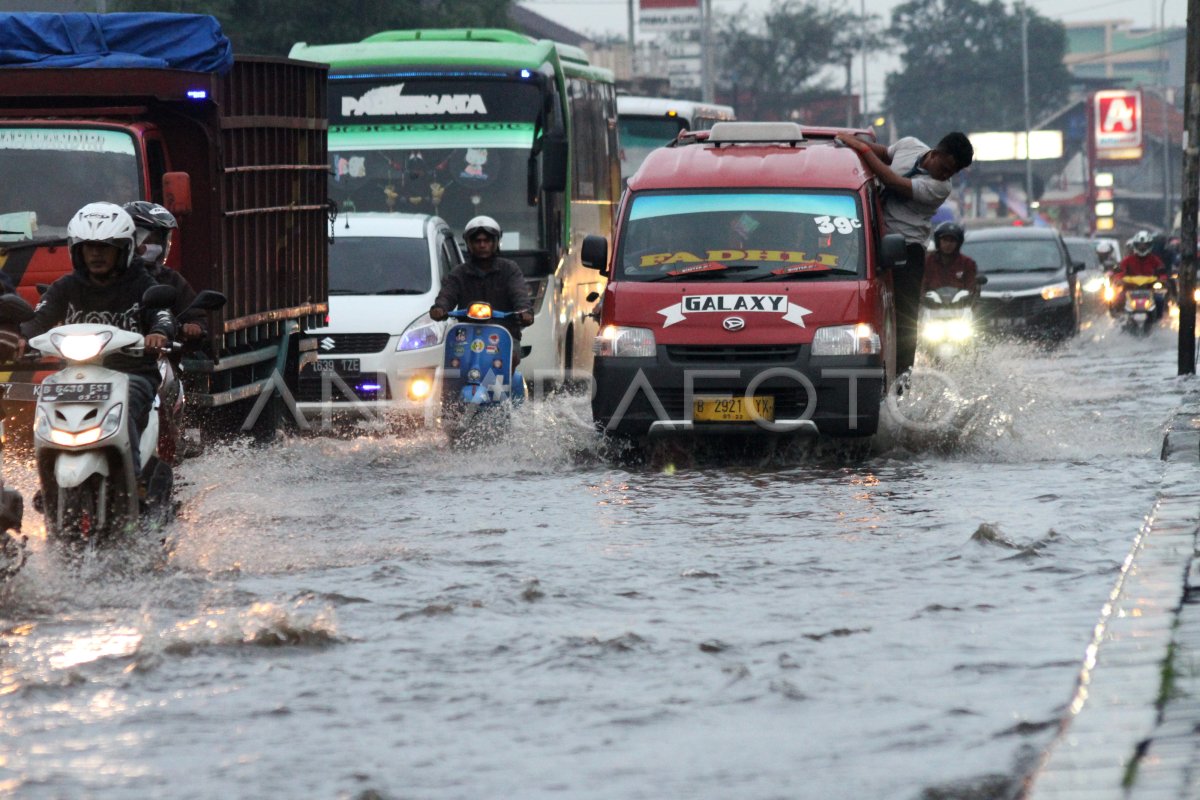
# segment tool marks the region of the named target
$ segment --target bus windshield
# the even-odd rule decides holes
[[[638,281],[757,281],[860,276],[864,270],[862,224],[856,197],[850,194],[781,192],[749,192],[745,193],[666,193],[644,194],[634,198],[624,230],[617,266],[619,278]]]
[[[541,105],[541,90],[532,82],[511,80],[456,80],[395,75],[331,81],[329,145],[331,164],[330,195],[341,210],[427,213],[439,215],[457,232],[473,217],[482,214],[494,217],[505,231],[501,246],[506,252],[544,248],[538,207],[527,204],[528,164]]]
[[[620,115],[618,125],[621,150],[621,168],[622,178],[627,180],[638,168],[652,150],[667,144],[676,138],[680,131],[688,127],[687,120],[677,116],[667,116],[641,117]]]
[[[0,207],[0,242],[65,237],[67,225],[74,213],[86,203],[101,200],[121,204],[138,199],[138,165],[133,137],[122,131],[80,128],[34,127],[0,127]]]

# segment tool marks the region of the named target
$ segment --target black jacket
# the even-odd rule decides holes
[[[112,284],[100,285],[92,282],[85,271],[78,269],[52,283],[36,307],[34,317],[21,325],[22,336],[29,339],[62,324],[89,323],[106,324],[141,334],[159,333],[171,339],[177,336],[177,325],[170,310],[149,311],[141,306],[141,300],[145,291],[157,283],[139,263],[128,267]],[[115,370],[146,376],[156,387],[160,380],[156,355],[139,357],[117,354],[107,358],[105,364]]]
[[[472,302],[488,302],[495,311],[519,312],[531,310],[532,302],[525,277],[516,262],[500,257],[494,257],[491,269],[484,269],[474,261],[470,261],[455,268],[443,281],[440,292],[433,305],[448,311],[469,306]],[[508,329],[516,342],[521,340],[521,326],[515,318],[495,321]]]
[[[161,284],[174,287],[178,293],[177,300],[172,309],[177,322],[181,326],[186,323],[198,324],[203,330],[205,339],[208,335],[208,317],[205,311],[197,309],[184,313],[195,299],[197,294],[188,281],[177,271],[165,266],[157,266],[152,263],[145,263],[135,257],[135,264],[142,264],[151,277]]]

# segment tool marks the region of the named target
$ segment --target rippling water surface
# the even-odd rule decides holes
[[[21,797],[748,798],[1001,798],[1009,795],[1067,703],[1092,625],[1156,490],[1163,424],[1194,382],[1175,377],[1174,334],[1164,329],[1147,341],[1122,337],[1101,320],[1060,352],[1004,344],[944,375],[920,374],[868,448],[805,442],[730,453],[720,448],[659,448],[643,465],[614,460],[588,428],[587,401],[568,397],[525,408],[504,440],[475,453],[450,452],[435,434],[293,439],[265,449],[231,448],[208,453],[181,468],[183,512],[165,541],[67,566],[47,551],[39,519],[30,512],[31,561],[0,595],[0,789]],[[6,475],[29,498],[35,478],[28,464],[9,463]]]

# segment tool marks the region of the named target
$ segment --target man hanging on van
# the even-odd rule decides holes
[[[973,147],[964,133],[952,132],[943,137],[933,150],[915,137],[902,138],[889,147],[869,142],[847,133],[837,134],[837,140],[854,150],[884,185],[884,220],[888,232],[902,234],[906,243],[906,264],[893,272],[897,321],[896,370],[899,376],[912,367],[917,343],[917,320],[925,262],[925,243],[930,234],[932,216],[951,194],[950,178],[973,162]]]
[[[447,312],[477,302],[486,302],[498,311],[516,312],[517,316],[494,321],[509,329],[515,345],[520,344],[522,328],[533,323],[532,302],[524,276],[517,264],[498,255],[501,228],[495,220],[486,216],[478,216],[468,221],[463,234],[470,253],[470,259],[450,272],[443,280],[441,290],[428,314],[434,321],[446,319]],[[520,361],[520,348],[514,345],[513,367]]]

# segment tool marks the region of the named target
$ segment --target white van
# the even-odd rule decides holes
[[[464,259],[446,222],[438,217],[424,214],[353,213],[340,214],[334,223],[329,262],[329,311],[326,327],[311,331],[318,344],[318,361],[301,371],[296,394],[299,408],[317,429],[335,416],[424,419],[425,402],[434,387],[435,374],[443,359],[444,333],[449,323],[432,321],[427,314],[440,289],[443,277]]]

